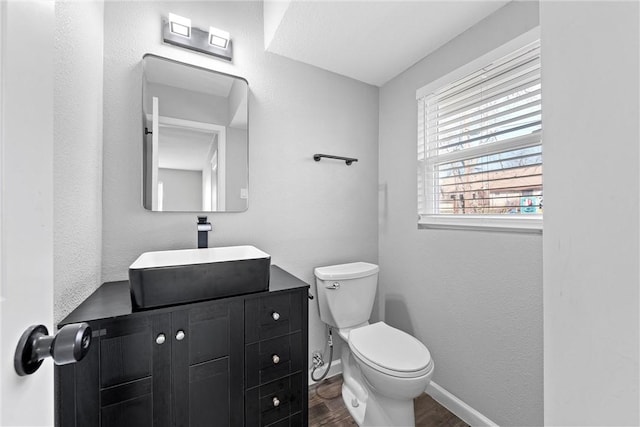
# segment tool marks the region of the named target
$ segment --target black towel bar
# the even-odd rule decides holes
[[[351,158],[347,157],[330,155],[324,154],[314,154],[313,157],[315,161],[320,161],[322,157],[327,158],[333,159],[344,160],[346,164],[346,165],[350,165],[354,162],[356,162],[359,160],[356,158]]]

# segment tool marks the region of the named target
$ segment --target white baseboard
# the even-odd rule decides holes
[[[498,425],[470,406],[456,396],[432,381],[427,388],[426,393],[451,412],[471,426],[492,427],[497,427]]]
[[[341,361],[339,358],[338,360],[334,360],[331,365],[329,372],[325,378],[329,378],[342,373],[341,365]],[[308,376],[309,374],[309,386],[315,385],[317,383],[311,377],[311,373],[312,371],[310,370]],[[322,367],[315,372],[317,372],[316,376],[320,375],[324,372],[324,368]]]

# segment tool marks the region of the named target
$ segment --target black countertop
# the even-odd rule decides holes
[[[71,323],[92,321],[130,315],[138,313],[147,313],[151,310],[161,311],[174,309],[176,306],[144,310],[133,310],[131,300],[129,281],[105,282],[57,325],[59,327]],[[229,298],[235,298],[251,296],[259,296],[270,293],[300,288],[309,288],[308,284],[297,278],[275,265],[271,265],[269,291]],[[199,303],[184,304],[190,305]]]

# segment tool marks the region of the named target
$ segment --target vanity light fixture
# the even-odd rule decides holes
[[[199,28],[191,26],[191,20],[172,13],[170,13],[168,19],[163,18],[162,22],[163,34],[163,41],[169,44],[207,54],[230,61],[232,60],[232,41],[229,33],[214,27],[210,27],[208,32]]]
[[[226,49],[230,40],[230,36],[228,32],[218,29],[214,27],[210,27],[209,32],[209,44],[219,47],[223,49]]]
[[[169,19],[170,33],[174,34],[188,38],[190,38],[191,32],[191,19],[187,18],[171,13],[169,13]]]

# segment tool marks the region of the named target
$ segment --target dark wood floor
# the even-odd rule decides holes
[[[326,426],[337,427],[356,426],[343,402],[341,392],[342,378],[340,374],[311,387],[309,391],[309,427]],[[422,394],[415,401],[416,426],[421,427],[443,426],[448,427],[470,427],[426,394]]]

